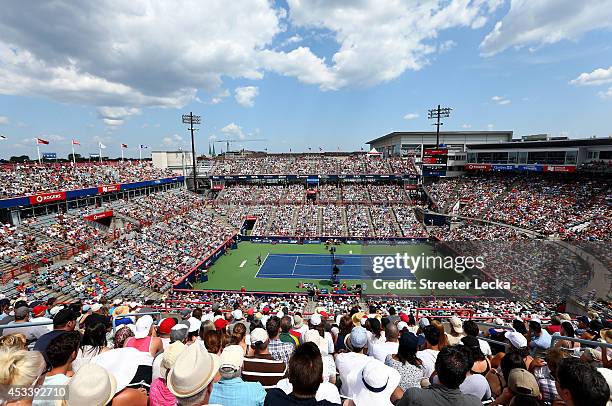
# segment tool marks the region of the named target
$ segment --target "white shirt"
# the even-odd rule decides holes
[[[320,385],[316,393],[315,398],[317,401],[321,401],[326,400],[332,403],[337,404],[341,404],[341,400],[339,392],[336,386],[324,380]],[[281,380],[277,383],[276,387],[282,390],[287,394],[290,394],[293,390],[292,385],[287,378]]]
[[[417,352],[417,357],[421,360],[423,364],[424,374],[425,377],[429,378],[435,370],[435,364],[439,351],[430,349],[425,350]]]
[[[399,342],[385,342],[383,343],[375,344],[369,352],[369,355],[380,361],[384,363],[387,355],[392,354],[396,354],[398,350]]]
[[[347,353],[341,353],[336,356],[336,366],[342,382],[346,382],[346,378],[351,371],[358,369],[358,370],[362,369],[369,360],[368,356],[364,354],[352,352]],[[342,394],[348,396],[348,390],[347,385],[342,385]]]

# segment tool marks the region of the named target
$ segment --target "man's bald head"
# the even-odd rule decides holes
[[[385,337],[387,341],[397,341],[399,336],[399,332],[396,324],[392,323],[388,323],[386,327],[385,328]]]

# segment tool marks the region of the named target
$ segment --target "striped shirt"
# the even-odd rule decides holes
[[[244,359],[242,371],[242,379],[247,382],[260,382],[265,389],[274,388],[278,381],[286,377],[287,372],[286,364],[281,360],[274,360],[270,354],[261,354],[263,355],[249,356],[245,357]]]

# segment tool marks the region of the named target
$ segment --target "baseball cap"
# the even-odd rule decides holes
[[[231,312],[232,316],[235,320],[240,320],[243,318],[243,314],[242,310],[238,309],[235,310]]]
[[[406,323],[409,321],[409,315],[405,313],[400,313],[399,318],[400,316],[400,320]]]
[[[430,325],[428,318],[423,317],[425,318],[421,318],[418,323],[419,326],[422,330],[425,327]]]
[[[32,310],[33,315],[38,317],[44,315],[48,307],[43,305],[36,305]]]
[[[322,319],[320,314],[313,314],[310,318],[310,324],[314,326],[317,326],[321,324]]]
[[[220,330],[226,327],[229,323],[228,321],[223,318],[218,318],[218,319],[214,321],[214,325],[217,330]]]
[[[511,391],[515,394],[517,394],[534,397],[538,397],[540,394],[540,390],[537,382],[535,376],[526,370],[521,368],[516,368],[511,370],[508,380],[508,386]]]
[[[419,343],[419,339],[414,333],[410,332],[406,332],[401,335],[399,341],[399,346],[400,346],[407,349],[408,351],[412,352],[416,352],[418,348]]]
[[[14,314],[16,319],[22,319],[29,315],[29,308],[26,306],[22,306],[15,309]]]
[[[452,316],[450,319],[450,324],[452,327],[452,328],[456,333],[461,334],[463,333],[463,324],[460,318],[456,316]]]
[[[181,309],[179,313],[183,318],[187,317],[191,314],[191,310],[189,309]]]
[[[540,318],[536,315],[532,315],[529,321],[530,322],[534,322],[540,324],[542,324]]]
[[[350,343],[350,347],[355,348],[364,348],[367,344],[367,330],[360,326],[353,328],[349,336],[348,342]]]
[[[230,345],[224,348],[220,356],[220,370],[228,369],[229,370],[237,370],[241,368],[243,363],[244,356],[244,352],[243,348],[239,345]]]
[[[263,343],[269,340],[269,337],[266,331],[262,328],[256,328],[251,332],[250,336],[252,344]]]
[[[527,339],[521,334],[522,333],[509,331],[504,334],[504,337],[516,348],[522,348],[527,347]]]
[[[95,312],[99,311],[103,306],[103,305],[99,303],[96,303],[92,305],[91,308],[92,311]]]
[[[153,324],[153,319],[150,315],[146,315],[141,317],[136,321],[134,334],[136,339],[140,339],[145,337],[149,334],[151,327]]]
[[[164,318],[159,324],[159,332],[162,334],[170,334],[171,329],[176,325],[176,320],[172,318]]]
[[[188,320],[189,324],[189,327],[188,332],[191,333],[199,331],[202,323],[201,322],[201,321],[194,317],[190,317]]]

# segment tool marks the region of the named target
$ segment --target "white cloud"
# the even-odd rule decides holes
[[[484,39],[480,45],[481,53],[485,56],[491,56],[512,47],[517,48],[533,44],[537,47],[531,47],[533,52],[539,46],[558,42],[564,40],[573,40],[578,38],[586,32],[593,30],[612,27],[612,5],[610,0],[512,0],[509,13],[496,23],[494,28]]]
[[[52,141],[57,142],[66,140],[67,139],[63,136],[55,134],[44,134],[39,137],[41,138],[50,141]]]
[[[490,131],[494,129],[494,124],[488,124],[487,127],[488,130]]]
[[[218,104],[222,102],[224,98],[229,97],[230,95],[230,93],[228,89],[223,89],[222,91],[218,93],[213,97],[211,99],[210,104]]]
[[[448,40],[438,45],[438,52],[441,53],[447,52],[449,51],[457,45],[458,44],[454,41],[452,40]]]
[[[582,73],[576,78],[570,81],[570,84],[583,86],[596,85],[600,85],[605,84],[612,83],[612,65],[608,69],[600,68],[596,69],[589,73]]]
[[[4,116],[0,116],[0,125],[7,124],[9,123],[9,121],[8,117]]]
[[[415,119],[419,117],[419,114],[417,113],[409,113],[405,115],[402,117],[406,120],[411,120]]]
[[[258,87],[254,86],[248,86],[244,87],[237,87],[235,90],[235,98],[238,104],[242,105],[244,107],[253,107],[255,98],[259,93]]]
[[[242,127],[232,122],[221,129],[221,132],[240,139],[244,139],[245,137]]]
[[[499,105],[506,105],[511,103],[511,100],[508,99],[502,96],[494,96],[490,99],[494,102]]]
[[[339,47],[329,60],[316,56],[309,47],[300,47],[288,53],[269,51],[263,51],[262,66],[283,75],[296,77],[304,83],[317,84],[322,90],[333,90],[348,86],[369,86],[395,79],[408,70],[417,70],[429,63],[428,56],[436,51],[436,46],[430,43],[441,31],[456,27],[477,28],[482,26],[491,12],[500,5],[500,1],[462,0],[409,2],[393,1],[382,2],[375,0],[345,1],[313,0],[307,2],[300,0],[288,0],[290,14],[289,21],[295,27],[331,33]]]
[[[126,118],[135,115],[140,114],[140,109],[136,108],[114,107],[105,106],[98,108],[98,115],[103,121],[107,126],[115,127],[123,124]]]
[[[175,135],[164,137],[162,140],[162,144],[167,147],[170,147],[184,144],[184,140],[183,137],[177,134],[173,134]]]
[[[612,87],[610,87],[607,91],[603,91],[599,92],[599,96],[603,98],[612,98]]]
[[[460,126],[464,129],[468,129],[472,128],[472,125],[470,124],[465,123]]]

